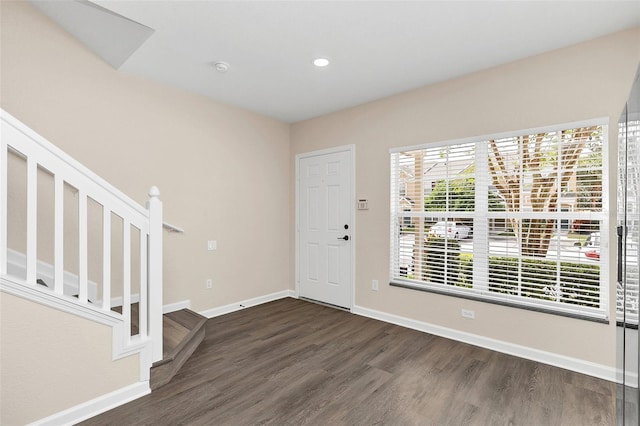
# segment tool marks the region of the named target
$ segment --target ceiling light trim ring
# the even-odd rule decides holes
[[[320,68],[328,66],[330,63],[329,59],[322,57],[320,57],[313,60],[313,63],[315,66]]]

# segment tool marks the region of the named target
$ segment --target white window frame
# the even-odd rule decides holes
[[[549,126],[440,142],[435,142],[413,146],[390,148],[391,170],[390,270],[390,285],[444,294],[577,318],[608,323],[610,306],[609,275],[611,260],[608,249],[609,233],[609,179],[611,174],[609,162],[608,133],[608,119],[601,118]],[[603,243],[600,256],[599,295],[599,307],[597,308],[499,293],[488,290],[488,260],[490,256],[488,244],[488,224],[490,220],[504,218],[504,212],[488,212],[488,186],[491,179],[488,168],[488,140],[551,132],[590,126],[602,126],[602,211],[597,216],[601,222],[600,231]],[[400,153],[431,148],[438,148],[469,143],[476,143],[475,166],[475,199],[473,253],[473,287],[469,288],[430,283],[405,277],[395,276],[399,259],[400,231],[397,225],[400,212],[397,206],[398,180],[394,171],[398,169],[397,159]],[[428,214],[452,218],[456,216],[455,212],[424,213]],[[518,212],[516,216],[531,217],[537,214]],[[558,207],[558,220],[563,218],[562,213]]]

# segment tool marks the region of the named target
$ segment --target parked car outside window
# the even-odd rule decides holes
[[[470,231],[470,227],[461,223],[457,222],[438,222],[429,228],[429,234],[444,238],[465,239],[469,237]]]
[[[585,251],[584,253],[586,257],[591,259],[598,260],[600,259],[600,232],[593,232],[595,233],[590,233],[584,245]]]

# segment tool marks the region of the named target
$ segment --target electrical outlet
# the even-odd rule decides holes
[[[212,251],[217,250],[217,241],[215,240],[209,240],[207,246],[209,251]]]
[[[475,312],[472,310],[470,310],[462,309],[461,313],[463,318],[474,319],[475,317]]]
[[[207,289],[211,289],[213,285],[212,279],[207,279],[206,282],[206,287]]]
[[[378,291],[379,289],[379,284],[378,280],[372,280],[371,283],[371,289],[375,291]]]

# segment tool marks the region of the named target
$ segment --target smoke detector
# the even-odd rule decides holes
[[[220,62],[215,62],[213,65],[216,70],[217,71],[221,73],[225,73],[229,70],[230,66],[229,64],[225,62],[219,61]]]

